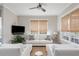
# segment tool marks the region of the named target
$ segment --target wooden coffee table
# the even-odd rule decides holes
[[[35,53],[39,51],[40,51],[44,54],[40,56],[46,56],[47,54],[46,46],[32,46],[31,56],[36,56]]]

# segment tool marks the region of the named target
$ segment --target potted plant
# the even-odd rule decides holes
[[[10,41],[13,43],[24,43],[25,41],[24,37],[18,35],[16,36],[15,36],[14,40]]]

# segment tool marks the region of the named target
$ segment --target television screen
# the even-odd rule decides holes
[[[20,26],[12,25],[12,34],[24,34],[25,31],[25,27],[24,26]]]

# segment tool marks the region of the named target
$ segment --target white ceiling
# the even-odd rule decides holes
[[[43,8],[46,9],[46,12],[40,11],[42,10],[36,9],[31,10],[28,8],[35,7],[39,4],[35,3],[6,3],[8,4],[3,4],[11,10],[18,15],[58,15],[66,8],[72,4],[66,3],[47,3],[43,5]]]

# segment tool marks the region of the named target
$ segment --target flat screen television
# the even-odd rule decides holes
[[[18,34],[24,34],[25,30],[25,27],[24,26],[20,26],[12,25],[12,34],[14,35],[18,35],[16,34],[20,35]]]

